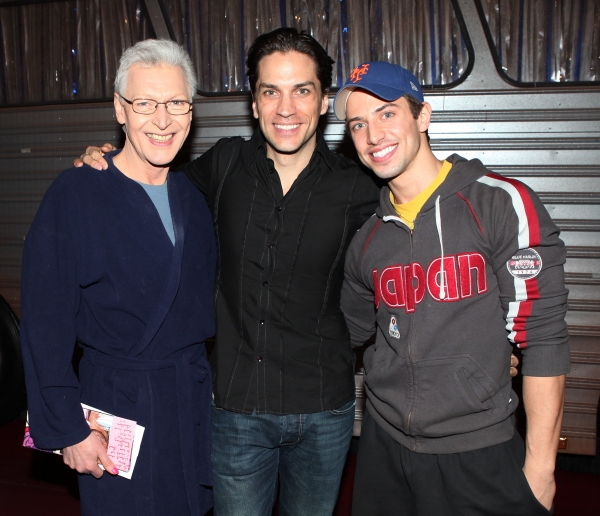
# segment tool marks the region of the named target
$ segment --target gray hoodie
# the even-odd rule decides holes
[[[398,217],[389,199],[390,189],[383,187],[380,207],[355,236],[346,257],[342,305],[354,345],[362,345],[376,330],[376,341],[364,354],[367,407],[374,420],[399,443],[419,453],[455,453],[486,447],[509,440],[514,434],[513,414],[519,401],[511,387],[509,368],[512,345],[523,351],[523,375],[552,376],[568,373],[570,365],[565,317],[568,293],[564,285],[565,246],[559,237],[559,231],[535,193],[521,182],[492,173],[477,160],[468,161],[454,154],[448,159],[453,165],[446,179],[423,206],[411,231]]]

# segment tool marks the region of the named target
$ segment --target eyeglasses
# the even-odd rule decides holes
[[[164,104],[168,113],[174,115],[184,115],[190,112],[192,108],[192,104],[185,100],[172,100],[165,102],[160,102],[150,99],[137,99],[129,100],[121,95],[119,95],[121,99],[131,105],[134,112],[140,114],[149,115],[154,113],[160,104]]]

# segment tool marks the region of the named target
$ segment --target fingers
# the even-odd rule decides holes
[[[83,473],[88,473],[98,479],[102,477],[104,473],[104,471],[100,468],[98,464],[96,464],[96,466],[88,471],[79,471],[78,469],[78,472]]]
[[[109,167],[106,161],[102,156],[104,155],[98,150],[92,152],[92,154],[86,153],[82,154],[79,158],[75,159],[73,163],[75,167],[81,167],[85,164],[88,165],[97,170],[105,170]]]
[[[87,147],[85,152],[78,158],[74,160],[74,167],[80,167],[85,164],[97,170],[106,170],[108,167],[108,163],[103,157],[105,153],[117,149],[109,143],[105,143],[102,147],[90,146]]]
[[[82,474],[90,474],[96,478],[101,478],[104,472],[98,465],[98,456],[93,451],[90,453],[85,449],[77,449],[75,444],[75,446],[68,447],[63,450],[63,462],[72,469],[73,469]]]
[[[105,170],[109,167],[106,161],[103,157],[104,153],[101,148],[95,147],[88,147],[85,152],[80,158],[84,163],[98,170]]]
[[[118,470],[112,461],[108,456],[105,450],[97,457],[99,461],[107,472],[113,475],[117,475],[118,474]]]
[[[510,369],[510,374],[511,378],[516,376],[518,372],[517,367],[519,363],[519,361],[517,357],[513,354],[511,354]]]
[[[105,153],[118,149],[109,143],[104,143],[102,147],[90,146],[87,147],[85,153],[80,156],[79,158],[75,159],[73,163],[75,167],[80,167],[85,164],[99,170],[106,170],[108,167],[108,163],[103,157]]]
[[[81,442],[63,449],[63,460],[66,465],[82,474],[90,474],[96,478],[101,478],[104,472],[99,466],[100,463],[110,473],[114,475],[119,473],[114,464],[108,457],[106,449],[100,439],[92,432],[85,440]]]
[[[103,144],[101,148],[100,148],[103,153],[111,152],[112,151],[117,149],[118,148],[109,143],[104,143],[106,144]]]

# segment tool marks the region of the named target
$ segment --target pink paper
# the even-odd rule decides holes
[[[118,469],[122,471],[129,471],[131,462],[131,457],[133,446],[133,441],[135,433],[136,422],[127,419],[114,416],[109,435],[108,451],[108,456],[115,464]]]

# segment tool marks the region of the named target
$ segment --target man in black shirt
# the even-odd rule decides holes
[[[280,515],[331,515],[335,504],[354,421],[354,357],[340,304],[344,259],[350,240],[377,205],[378,187],[352,162],[330,151],[317,126],[320,116],[327,112],[333,61],[313,38],[288,27],[259,36],[249,49],[247,63],[252,95],[253,114],[260,124],[251,139],[225,138],[197,159],[181,168],[203,193],[214,215],[219,252],[216,299],[217,325],[216,345],[211,358],[214,386],[212,453],[216,515],[269,516],[276,498],[278,473],[280,478]],[[92,155],[81,156],[96,169],[103,166],[100,156],[88,149]]]

